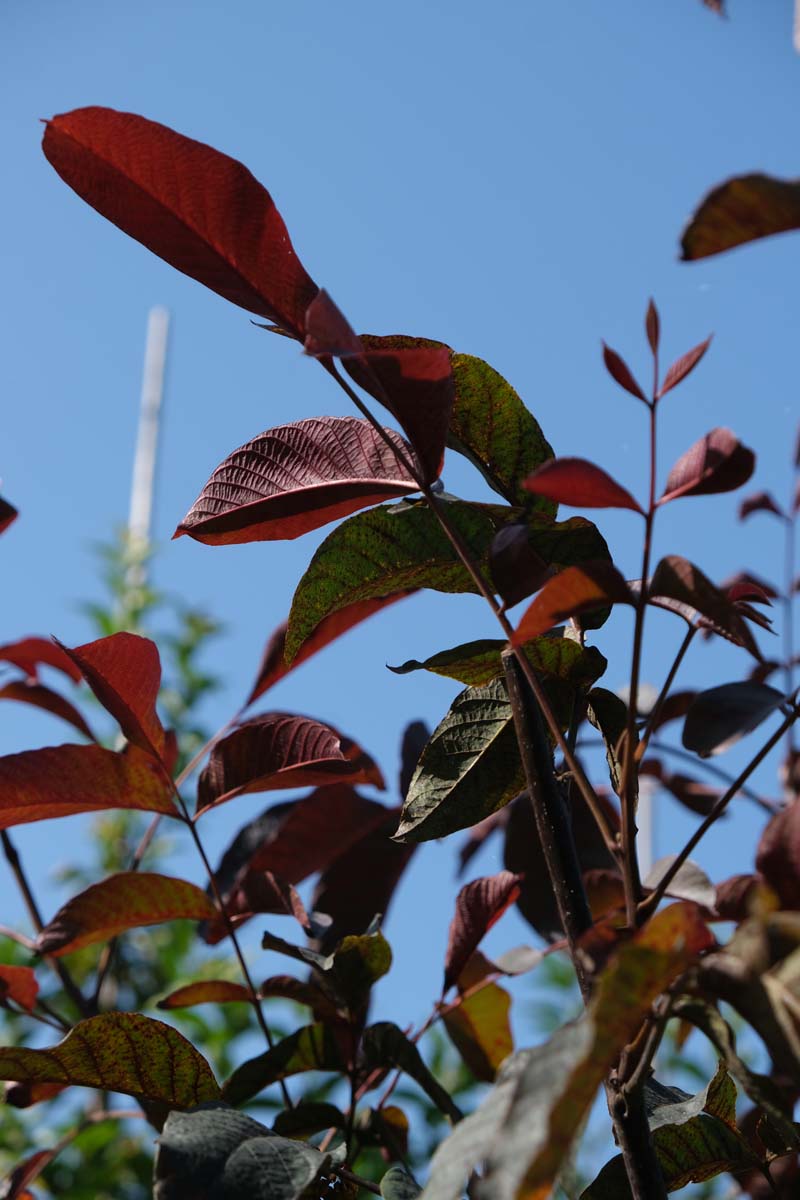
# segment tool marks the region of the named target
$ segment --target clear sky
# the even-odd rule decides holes
[[[791,44],[791,0],[730,0],[730,20],[720,20],[695,0],[608,0],[572,5],[516,0],[497,5],[406,0],[403,4],[182,0],[113,5],[95,0],[5,0],[0,11],[0,135],[5,153],[0,211],[3,262],[0,451],[3,492],[23,514],[0,545],[4,567],[2,640],[49,632],[74,645],[90,636],[78,603],[99,594],[93,547],[126,519],[146,315],[155,302],[169,307],[174,321],[157,503],[155,583],[207,608],[227,625],[209,664],[226,682],[207,719],[216,728],[248,691],[265,638],[285,614],[297,580],[324,532],[295,542],[216,549],[169,537],[215,465],[236,446],[272,425],[306,416],[345,412],[344,400],[294,344],[257,332],[244,313],[174,271],[101,219],[64,186],[41,155],[39,119],[92,103],[142,113],[241,158],[272,191],[304,263],[361,331],[428,335],[486,359],[516,386],[559,453],[590,456],[641,496],[646,483],[645,410],[609,381],[599,357],[603,337],[647,373],[642,314],[651,293],[660,307],[667,360],[714,331],[713,349],[690,381],[664,405],[661,471],[712,426],[728,425],[759,454],[755,484],[785,496],[796,420],[798,236],[784,237],[692,266],[677,262],[678,235],[689,213],[710,186],[744,169],[800,174],[795,132],[800,66]],[[331,720],[371,751],[393,780],[401,729],[410,718],[438,722],[458,688],[442,679],[392,676],[384,666],[495,632],[478,599],[429,595],[396,606],[324,652],[274,691],[271,704]],[[455,840],[425,848],[403,885],[387,930],[399,958],[386,1016],[421,1017],[436,993],[452,895]],[[780,530],[764,516],[738,526],[735,495],[679,501],[659,518],[657,551],[685,553],[717,580],[746,565],[768,577],[779,570]],[[750,865],[759,817],[742,804],[697,856],[718,878]],[[42,867],[80,854],[85,821],[73,820],[20,830],[18,842]],[[70,739],[65,726],[4,707],[0,738],[2,752]],[[743,652],[717,645],[694,651],[680,682],[709,685],[738,677]],[[598,518],[623,572],[638,574],[638,519],[627,513]],[[684,631],[676,620],[656,615],[644,676],[658,685]],[[626,613],[600,632],[597,643],[614,660],[604,683],[614,689],[625,681],[631,622]],[[664,798],[657,814],[659,854],[678,848],[695,821]],[[265,802],[258,796],[226,806],[206,822],[216,847]],[[480,483],[463,465],[446,463],[448,490],[481,497]],[[507,944],[529,936],[519,921],[495,937]],[[482,874],[499,868],[496,850],[477,861]]]

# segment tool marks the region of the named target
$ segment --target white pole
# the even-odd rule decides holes
[[[129,584],[141,586],[145,581],[146,573],[144,563],[138,560],[146,551],[150,543],[160,416],[163,394],[170,316],[164,307],[153,307],[149,313],[148,318],[137,441],[133,471],[128,527],[129,538],[135,558],[129,573]]]
[[[794,19],[794,45],[796,50],[800,53],[800,0],[795,0]]]

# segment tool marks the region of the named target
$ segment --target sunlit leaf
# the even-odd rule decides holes
[[[39,680],[39,666],[48,666],[57,669],[76,682],[80,682],[82,676],[79,669],[60,646],[53,639],[31,636],[0,646],[0,662],[7,662],[19,668],[32,680]]]
[[[704,575],[700,569],[681,556],[671,555],[660,560],[649,583],[648,603],[665,608],[678,614],[691,624],[707,622],[712,631],[749,650],[757,659],[761,657],[751,631],[731,600]]]
[[[682,496],[721,493],[734,490],[744,484],[752,475],[755,465],[755,455],[737,439],[729,429],[715,428],[692,446],[675,464],[669,474],[663,494],[658,503],[663,504]]]
[[[501,1064],[513,1051],[513,1039],[510,1026],[511,997],[505,990],[493,982],[461,999],[457,1005],[446,1010],[443,1017],[443,1022],[448,1035],[464,1061],[477,1079],[483,1082],[493,1082]]]
[[[206,1003],[250,1002],[250,993],[244,985],[225,980],[202,980],[178,988],[158,1002],[157,1007],[162,1010],[180,1009]]]
[[[644,393],[623,358],[615,351],[603,342],[603,357],[605,365],[609,373],[618,385],[643,402],[648,403]]]
[[[691,349],[679,358],[670,366],[665,375],[658,393],[659,399],[682,382],[697,365],[705,354],[712,339],[710,335],[708,338]]]
[[[39,986],[34,971],[30,967],[0,964],[0,1000],[11,1000],[29,1012],[33,1009],[39,990]]]
[[[527,492],[546,497],[558,503],[564,503],[576,507],[629,509],[641,513],[641,507],[631,494],[614,480],[606,471],[585,459],[570,457],[559,457],[544,464],[524,480],[523,486]]]
[[[0,686],[0,699],[24,703],[40,709],[69,723],[91,741],[95,740],[94,734],[78,709],[58,693],[51,689],[30,679],[12,681]]]
[[[706,873],[698,864],[689,859],[683,863],[674,876],[667,890],[667,894],[675,898],[689,901],[708,909],[715,909],[717,890]],[[675,861],[676,855],[668,855],[659,859],[654,863],[642,881],[645,887],[655,889]]]
[[[520,619],[513,639],[514,645],[520,645],[546,632],[565,618],[603,608],[611,604],[620,603],[633,604],[633,597],[623,576],[607,562],[594,562],[568,568],[548,580]]]
[[[106,218],[182,272],[198,280],[234,304],[274,322],[294,336],[303,338],[306,311],[318,290],[294,252],[284,224],[269,193],[242,164],[212,148],[140,116],[99,107],[87,107],[54,117],[46,125],[42,150],[63,180]]]

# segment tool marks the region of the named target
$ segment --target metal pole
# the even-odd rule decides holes
[[[133,561],[128,573],[129,586],[142,586],[146,579],[145,556],[150,543],[160,416],[163,394],[170,316],[164,307],[153,307],[149,313],[148,318],[137,441],[133,471],[128,527],[128,532]]]

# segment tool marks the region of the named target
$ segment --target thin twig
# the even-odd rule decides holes
[[[678,671],[687,652],[698,630],[697,626],[691,625],[687,631],[674,659],[658,697],[646,720],[636,751],[636,762],[641,762],[662,712],[664,704],[668,697]]]
[[[671,755],[684,761],[692,763],[696,768],[700,768],[729,786],[734,782],[734,775],[707,759],[698,759],[697,755],[680,747],[665,743],[658,740],[652,740],[651,745],[653,750]],[[742,795],[772,815],[781,810],[784,806],[779,802],[762,796],[751,788],[744,786],[738,789]]]

